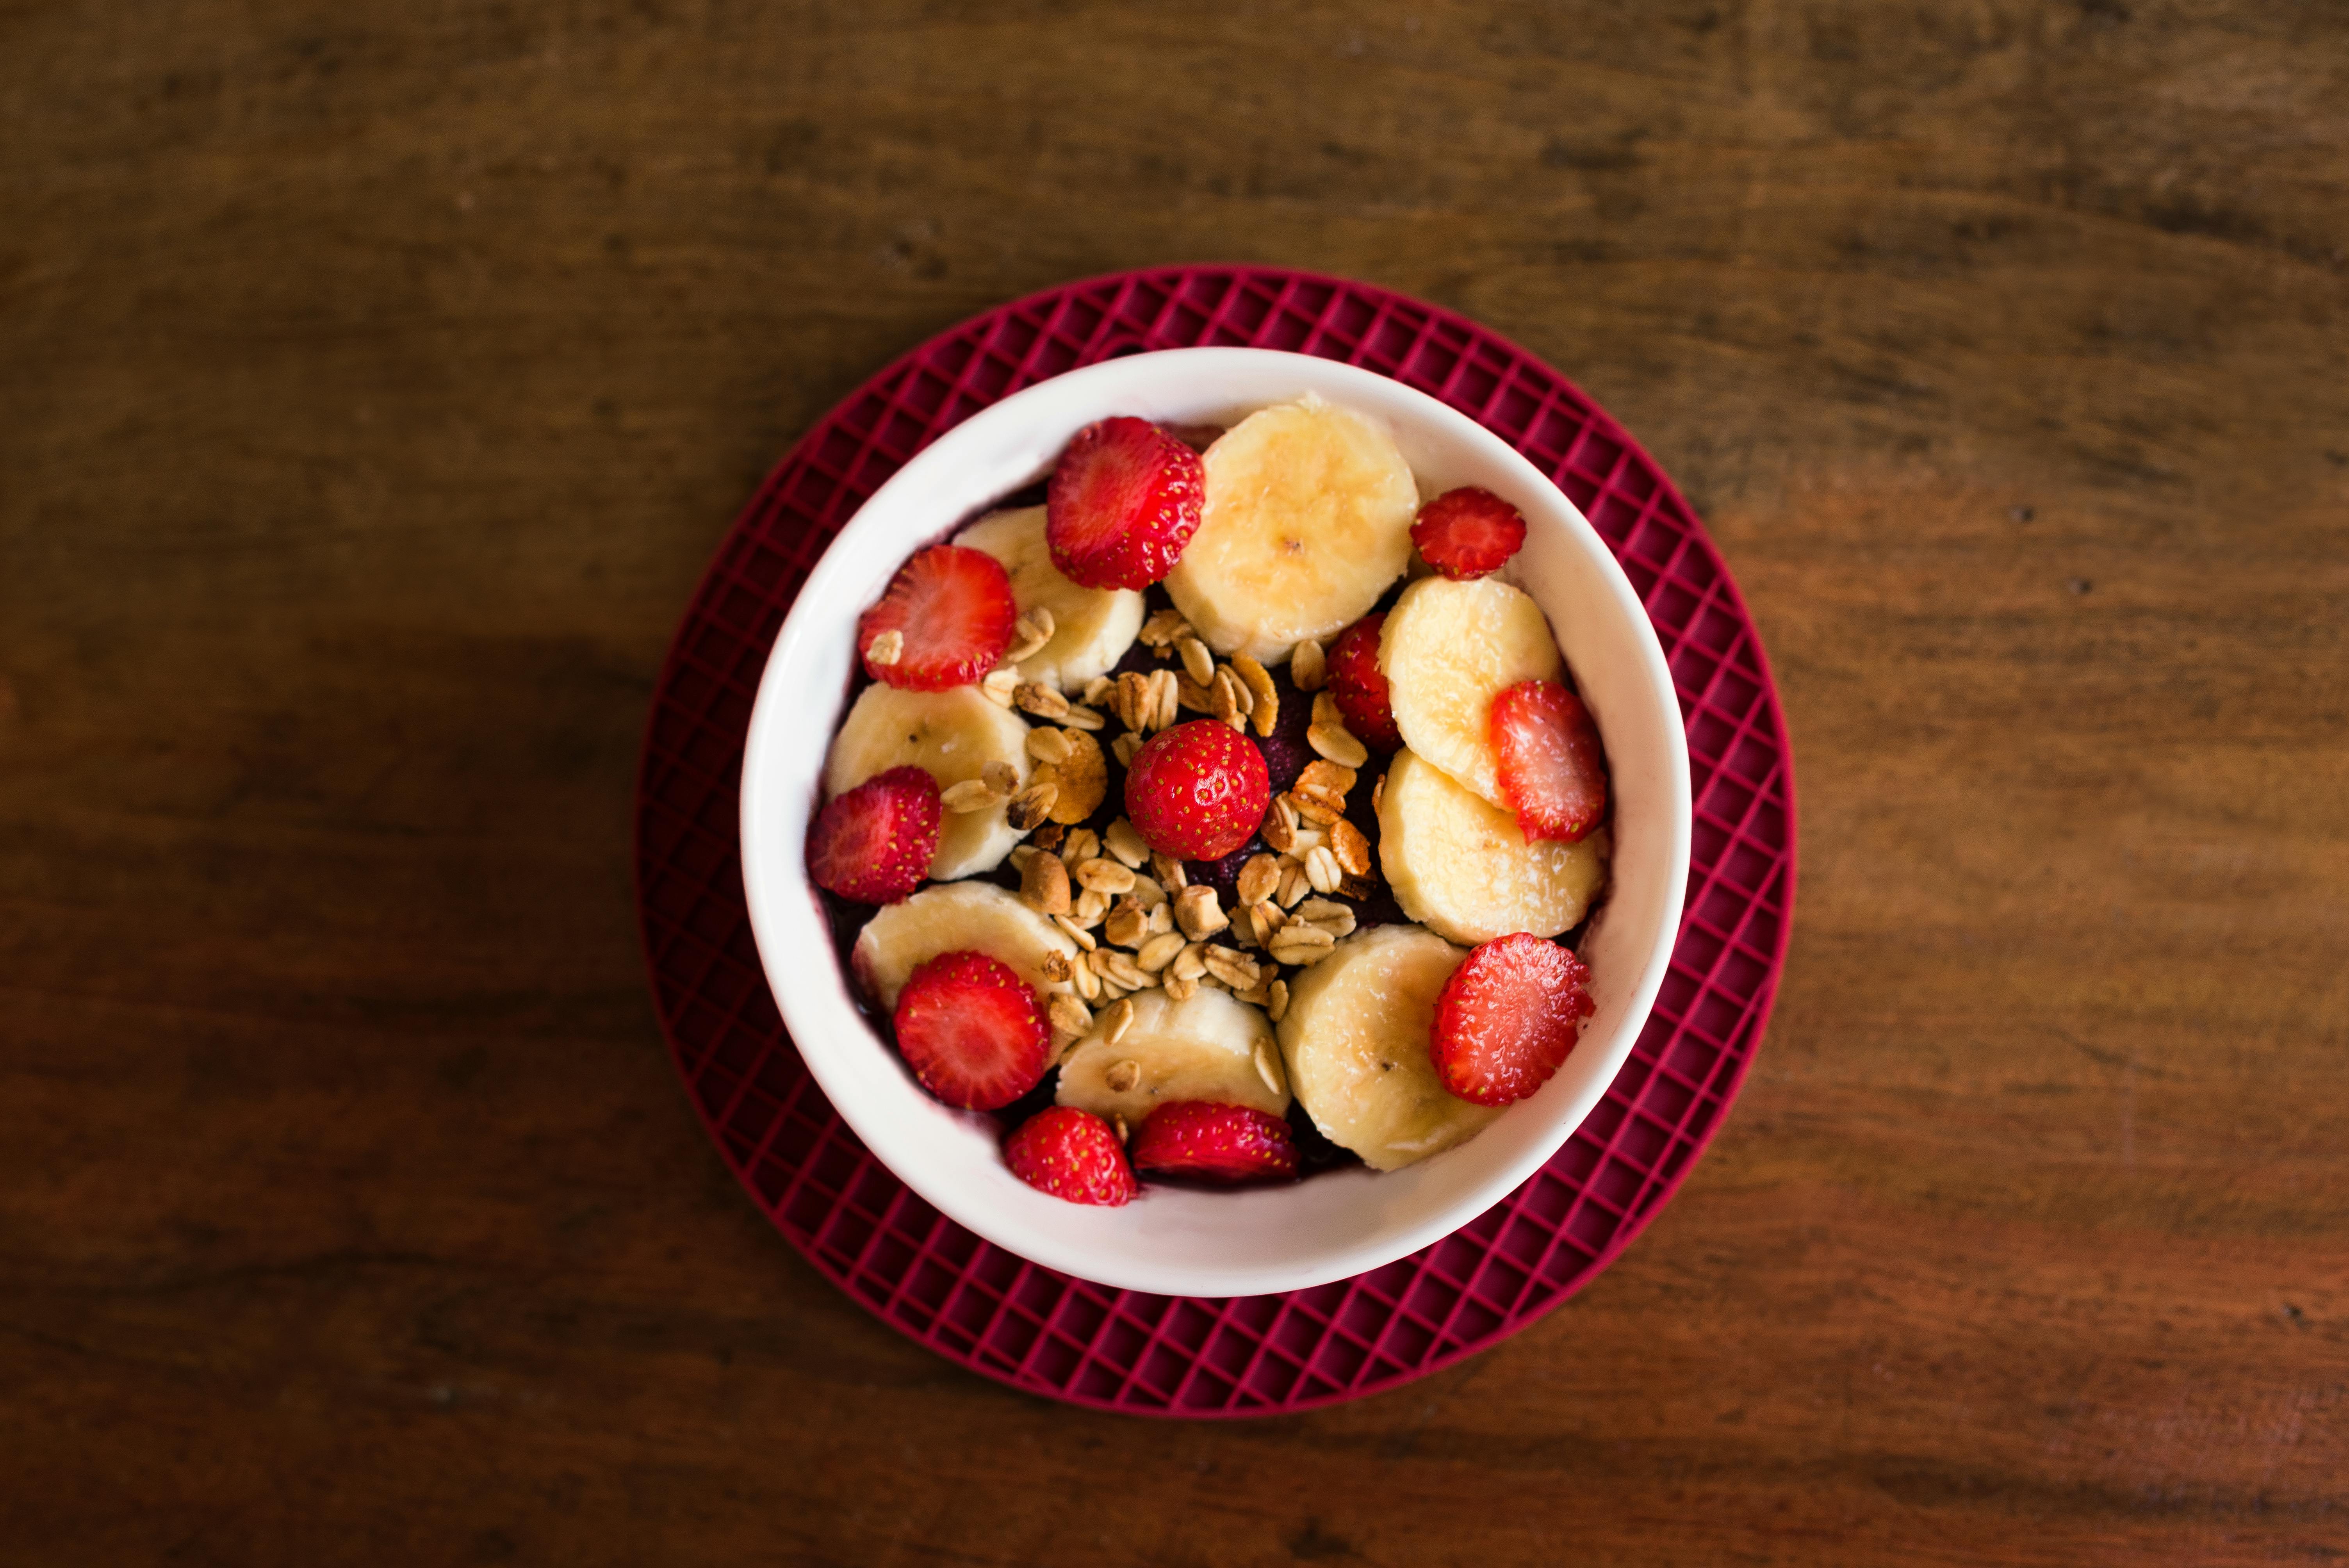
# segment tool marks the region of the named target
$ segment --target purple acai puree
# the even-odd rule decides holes
[[[1228,913],[1235,899],[1237,878],[1240,870],[1252,856],[1269,851],[1260,839],[1253,838],[1242,848],[1218,860],[1185,861],[1185,874],[1190,883],[1211,886],[1216,890],[1221,903]]]
[[[1316,757],[1305,737],[1311,721],[1311,696],[1296,689],[1286,665],[1268,672],[1278,695],[1278,711],[1273,733],[1257,740],[1266,760],[1271,789],[1276,795],[1289,789],[1305,768]]]

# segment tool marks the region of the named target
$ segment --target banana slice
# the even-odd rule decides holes
[[[1133,1021],[1114,1043],[1107,1037],[1106,1010],[1093,1032],[1071,1048],[1061,1063],[1056,1102],[1106,1117],[1123,1117],[1130,1130],[1161,1103],[1193,1100],[1241,1105],[1278,1116],[1285,1113],[1291,1098],[1273,1029],[1262,1010],[1217,990],[1203,987],[1180,1003],[1156,988],[1134,994]]]
[[[1309,397],[1299,403],[1259,410],[1228,431],[1206,452],[1203,519],[1164,586],[1202,639],[1218,654],[1247,653],[1268,665],[1286,659],[1299,640],[1328,638],[1365,614],[1407,565],[1418,495],[1412,472],[1387,430],[1368,418]]]
[[[863,928],[852,951],[852,968],[859,985],[886,1011],[894,1011],[899,992],[915,967],[943,953],[968,950],[984,953],[1009,965],[1042,995],[1071,990],[1070,982],[1050,980],[1043,971],[1048,955],[1057,953],[1074,962],[1077,946],[1057,926],[1003,889],[981,881],[930,885],[902,903],[883,906]]]
[[[1390,684],[1392,713],[1406,747],[1492,804],[1506,807],[1487,726],[1493,698],[1507,686],[1533,679],[1559,680],[1563,666],[1554,636],[1539,606],[1525,593],[1493,577],[1463,582],[1431,576],[1409,586],[1388,615],[1381,633],[1379,665]]]
[[[1030,774],[1026,741],[1028,727],[1017,714],[990,701],[978,686],[965,686],[935,692],[903,690],[877,683],[869,686],[853,705],[833,740],[827,762],[824,788],[827,799],[890,768],[910,765],[926,769],[942,789],[979,776],[988,761],[1008,762],[1023,786]],[[1007,821],[1006,803],[978,811],[943,813],[939,844],[927,873],[931,881],[950,881],[990,870],[999,864],[1022,836]]]
[[[995,512],[968,526],[953,542],[990,554],[1007,568],[1018,609],[1023,615],[1039,607],[1050,611],[1055,633],[1041,649],[1018,664],[1020,678],[1071,694],[1114,666],[1133,642],[1145,616],[1143,594],[1131,590],[1092,590],[1070,581],[1052,564],[1046,539],[1046,508],[1039,507]]]
[[[1467,954],[1441,937],[1414,925],[1374,926],[1338,944],[1333,953],[1292,979],[1289,1003],[1278,1030],[1295,1092],[1321,1131],[1378,1171],[1392,1171],[1469,1139],[1502,1112],[1455,1098],[1441,1085],[1430,1057],[1430,1035],[1435,1001],[1444,985]]]
[[[1398,754],[1387,773],[1379,808],[1379,852],[1385,874],[1405,914],[1454,941],[1474,945],[1516,931],[1554,937],[1578,924],[1606,879],[1609,842],[1604,828],[1577,843],[1526,841],[1513,814],[1490,805],[1410,749]]]

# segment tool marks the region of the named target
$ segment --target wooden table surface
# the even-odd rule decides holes
[[[747,4],[745,0],[0,0],[0,1563],[2268,1563],[2349,1554],[2349,14],[2330,5],[1680,0],[1665,5]],[[888,357],[991,303],[1081,274],[1185,259],[1257,260],[1352,274],[1464,310],[1565,369],[1625,420],[1689,490],[1748,594],[1783,683],[1800,775],[1804,874],[1784,995],[1744,1098],[1683,1192],[1592,1288],[1506,1346],[1405,1389],[1310,1416],[1222,1426],[1155,1423],[1066,1409],[972,1377],[878,1326],[769,1231],[698,1130],[663,1055],[635,941],[628,865],[632,772],[653,676],[698,571],[763,469],[823,411]]]

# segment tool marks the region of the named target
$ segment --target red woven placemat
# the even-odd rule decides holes
[[[892,1326],[968,1367],[1040,1395],[1123,1411],[1204,1417],[1278,1413],[1362,1396],[1436,1369],[1529,1324],[1594,1277],[1664,1204],[1722,1122],[1761,1038],[1785,956],[1795,871],[1793,780],[1776,690],[1741,597],[1685,500],[1619,427],[1561,376],[1504,339],[1445,310],[1357,283],[1265,267],[1184,267],[1125,273],[1067,285],[988,312],[932,340],[880,373],[826,417],[772,471],[719,549],[671,647],[648,721],[636,800],[636,887],[643,939],[663,1027],[688,1094],[730,1168],[780,1230],[823,1273]],[[1576,501],[1613,549],[1645,603],[1671,664],[1687,726],[1696,818],[1686,911],[1670,972],[1649,1025],[1607,1097],[1542,1171],[1479,1219],[1430,1249],[1353,1279],[1281,1295],[1204,1300],[1120,1291],[1052,1273],[992,1245],[940,1215],[871,1157],[812,1081],[783,1027],[762,975],[745,910],[739,855],[738,789],[745,731],[766,655],[800,585],[841,525],[915,452],[976,410],[1037,381],[1124,352],[1210,345],[1273,347],[1336,358],[1395,377],[1467,413],[1516,446]]]

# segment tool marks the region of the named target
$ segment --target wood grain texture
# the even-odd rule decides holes
[[[2277,1563],[2349,1554],[2349,15],[2330,5],[1691,0],[1630,5],[1101,4],[0,0],[0,1559],[10,1563]],[[1314,1416],[1217,1428],[1149,1424],[1054,1408],[968,1376],[881,1328],[772,1236],[701,1140],[661,1054],[634,942],[626,846],[638,730],[667,636],[730,515],[793,436],[883,361],[977,308],[1077,274],[1182,259],[1261,260],[1353,274],[1465,310],[1566,369],[1620,417],[1691,491],[1749,594],[1785,686],[1801,784],[1804,881],[1787,983],[1756,1071],[1723,1137],[1652,1231],[1586,1295],[1503,1347],[1410,1388]]]

